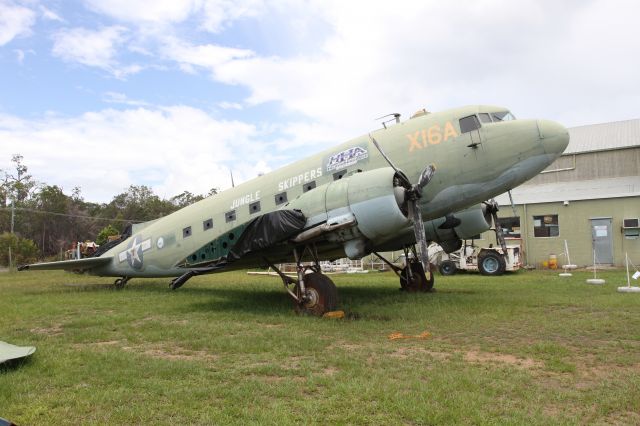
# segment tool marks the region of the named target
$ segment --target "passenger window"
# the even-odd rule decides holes
[[[213,222],[211,218],[204,221],[203,222],[203,230],[205,230],[212,229],[213,225]]]
[[[281,192],[283,193],[276,194],[275,197],[275,204],[278,205],[286,203],[288,201],[286,192]]]
[[[475,115],[465,117],[459,120],[460,127],[461,133],[467,133],[480,128],[480,123],[478,119]]]
[[[481,122],[484,123],[491,123],[492,121],[490,115],[487,113],[480,113],[479,116]]]
[[[252,214],[259,212],[261,209],[260,205],[260,201],[256,201],[256,202],[250,204],[249,207],[249,213]]]
[[[186,238],[192,235],[192,231],[191,226],[190,226],[183,229],[183,238]]]
[[[236,214],[235,210],[231,210],[231,211],[225,213],[225,218],[226,222],[231,222],[236,220]]]
[[[303,188],[303,192],[306,192],[310,190],[315,188],[316,187],[316,183],[315,181],[311,181],[311,182],[304,184]]]

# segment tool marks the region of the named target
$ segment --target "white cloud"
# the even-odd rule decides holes
[[[132,184],[147,184],[152,186],[158,195],[169,197],[186,190],[196,193],[207,193],[211,187],[229,187],[229,166],[233,167],[236,183],[255,176],[257,167],[267,168],[263,161],[266,156],[255,127],[242,122],[217,120],[202,110],[184,106],[173,106],[164,108],[137,108],[120,111],[110,109],[86,113],[76,117],[47,116],[37,120],[25,120],[14,116],[0,115],[0,168],[7,167],[12,154],[21,153],[36,178],[49,184],[58,184],[68,190],[80,184],[86,197],[90,201],[106,201]]]
[[[570,125],[632,117],[640,94],[640,82],[635,75],[640,66],[640,56],[630,53],[640,51],[640,32],[634,20],[640,11],[640,5],[634,1],[542,2],[533,1],[515,2],[496,0],[485,2],[403,2],[396,7],[380,2],[350,2],[317,0],[308,6],[317,12],[313,19],[326,21],[331,29],[320,49],[291,57],[250,55],[206,61],[203,55],[172,55],[184,66],[207,67],[216,80],[226,84],[246,86],[251,92],[246,102],[253,105],[275,101],[291,111],[303,114],[338,138],[350,137],[376,126],[371,120],[381,114],[399,111],[406,115],[421,107],[436,110],[474,103],[504,104],[520,116],[558,119]],[[191,46],[189,51],[198,52],[203,46]],[[289,16],[292,22],[298,21],[298,16]]]
[[[229,23],[243,17],[254,17],[263,12],[265,8],[262,0],[174,0],[157,0],[150,2],[127,0],[84,0],[87,7],[96,12],[106,15],[123,22],[131,23],[142,26],[155,26],[164,27],[184,22],[192,18],[199,22],[199,29],[215,33],[219,32]]]
[[[0,1],[0,47],[8,43],[16,37],[28,35],[31,33],[31,28],[35,22],[35,14],[31,9],[17,5],[11,2]]]
[[[44,6],[40,5],[39,7],[40,11],[42,17],[47,20],[60,22],[64,22],[66,21],[62,18],[55,12],[50,9],[49,9]]]
[[[137,23],[153,23],[160,24],[180,22],[184,21],[195,9],[198,1],[192,0],[177,1],[173,0],[156,0],[152,2],[129,0],[85,0],[86,5],[95,12],[101,13],[122,21]]]
[[[217,106],[223,109],[228,110],[230,109],[235,110],[242,110],[243,108],[242,104],[235,102],[222,101],[217,104]]]
[[[81,28],[63,29],[53,35],[54,44],[52,54],[68,62],[99,68],[109,72],[117,78],[123,78],[130,74],[137,73],[143,68],[139,65],[120,65],[116,58],[119,49],[128,38],[127,29],[121,26],[112,26],[96,30]]]
[[[128,98],[125,94],[117,92],[106,92],[103,97],[103,101],[109,103],[120,104],[132,106],[150,106],[147,102],[132,99]]]
[[[183,67],[186,72],[193,72],[194,66],[210,69],[215,69],[219,66],[234,59],[245,58],[251,57],[254,53],[250,50],[233,48],[209,44],[195,46],[174,37],[166,37],[162,41],[161,53],[168,59],[178,62]]]

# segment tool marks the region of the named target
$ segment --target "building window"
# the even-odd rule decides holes
[[[231,211],[225,213],[225,218],[226,222],[231,222],[236,220],[236,214],[235,210],[231,210]]]
[[[261,210],[260,201],[256,201],[256,202],[250,204],[249,207],[249,213],[252,214],[259,212]]]
[[[213,225],[213,221],[211,218],[204,221],[203,222],[203,230],[207,230],[212,229]]]
[[[559,236],[558,215],[544,215],[542,216],[533,216],[534,224],[534,237],[555,237]]]
[[[288,201],[287,198],[287,193],[285,192],[281,192],[283,193],[276,194],[275,197],[275,204],[278,205],[285,203]]]
[[[509,238],[521,238],[520,223],[520,217],[505,217],[503,218],[498,218],[498,222],[502,230],[504,237]]]
[[[475,115],[465,117],[459,120],[460,127],[461,131],[461,133],[467,133],[480,128],[480,123],[478,119]]]
[[[192,230],[190,225],[189,227],[183,228],[183,238],[186,238],[192,235]]]

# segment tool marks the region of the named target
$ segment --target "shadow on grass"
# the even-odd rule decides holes
[[[27,366],[31,363],[32,356],[26,356],[28,357],[19,358],[6,361],[0,364],[0,374],[9,374],[12,372],[17,370],[22,367]]]

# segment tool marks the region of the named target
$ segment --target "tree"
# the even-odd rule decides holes
[[[24,158],[21,154],[14,154],[11,161],[14,163],[15,172],[11,172],[4,170],[0,170],[3,175],[2,180],[2,191],[5,198],[8,198],[17,204],[24,202],[34,191],[37,187],[38,184],[28,172],[28,167],[22,163]]]
[[[170,197],[170,202],[178,208],[182,208],[192,204],[205,198],[204,196],[200,195],[195,195],[188,191],[184,191],[184,192],[171,198]]]
[[[17,265],[34,262],[37,258],[38,252],[38,248],[32,240],[17,237],[16,235],[6,232],[0,235],[0,264],[4,266],[9,266],[9,246],[11,248],[14,265]]]
[[[95,240],[95,241],[98,245],[102,245],[106,243],[108,241],[108,237],[113,236],[121,234],[120,233],[116,228],[111,225],[107,225],[109,226],[104,227],[98,234]]]

